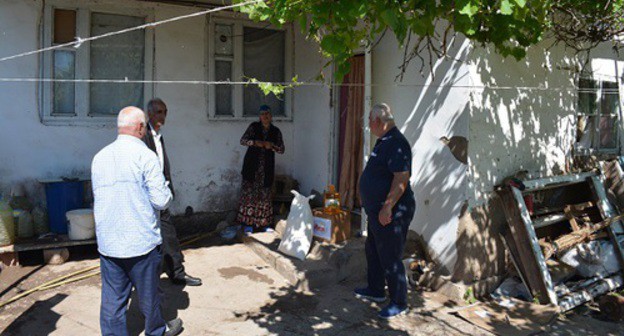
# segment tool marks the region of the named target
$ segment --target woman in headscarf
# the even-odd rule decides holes
[[[250,124],[240,141],[242,145],[248,147],[244,159],[242,174],[242,192],[238,212],[237,221],[243,225],[245,233],[264,231],[273,226],[273,207],[271,197],[271,190],[274,179],[275,153],[283,154],[285,149],[282,137],[281,131],[271,123],[272,117],[269,106],[261,105],[259,112],[259,120]]]

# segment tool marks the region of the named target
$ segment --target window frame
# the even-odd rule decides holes
[[[215,26],[218,24],[229,25],[233,25],[233,35],[242,37],[244,28],[262,28],[285,31],[284,80],[289,81],[293,76],[294,71],[293,67],[294,63],[294,39],[292,25],[286,24],[282,27],[277,27],[273,25],[269,25],[265,22],[254,22],[247,19],[239,18],[234,18],[230,16],[210,15],[207,18],[207,39],[206,76],[207,80],[211,82],[215,81],[215,62],[227,58],[215,56]],[[216,115],[216,98],[215,85],[206,85],[207,107],[207,115],[210,120],[235,121],[242,121],[257,120],[259,116],[245,116],[243,111],[244,101],[243,85],[233,85],[232,96],[232,103],[233,115]],[[238,78],[242,80],[243,70],[243,38],[234,39],[232,63],[232,77],[231,81],[239,81]],[[292,109],[294,96],[292,90],[286,89],[283,94],[284,104],[284,116],[273,115],[273,121],[293,121],[293,116]]]
[[[576,114],[576,123],[580,117],[594,117],[595,121],[593,127],[594,135],[592,139],[590,148],[577,148],[575,145],[575,155],[610,154],[620,154],[622,146],[621,141],[623,120],[622,116],[624,107],[623,95],[623,85],[624,79],[621,79],[616,76],[611,76],[596,74],[580,74],[576,81],[577,86],[575,98]],[[619,97],[618,112],[614,114],[602,114],[603,82],[611,82],[618,84],[618,93]],[[596,109],[590,113],[583,112],[580,103],[580,80],[588,80],[593,82],[597,87],[595,92],[596,98],[594,102]],[[617,117],[614,123],[615,131],[615,148],[601,148],[600,139],[600,119],[604,116]]]
[[[42,48],[53,46],[54,16],[54,9],[60,9],[76,11],[76,35],[82,37],[91,36],[91,13],[98,13],[142,17],[147,22],[153,21],[154,17],[153,11],[149,8],[115,6],[108,4],[89,4],[79,5],[74,1],[55,0],[44,5],[41,44]],[[74,114],[55,115],[53,108],[53,89],[54,83],[50,81],[42,81],[39,86],[40,93],[40,110],[41,120],[44,125],[57,126],[110,126],[116,123],[116,115],[94,115],[89,111],[90,101],[90,83],[84,82],[75,82]],[[149,82],[153,80],[154,49],[154,33],[152,29],[144,29],[144,72],[143,94],[144,100],[153,95],[153,85]],[[76,79],[90,79],[90,43],[86,42],[77,48],[71,47],[56,50],[72,50],[75,54],[74,62]],[[54,51],[41,53],[40,60],[40,79],[53,79],[54,59]]]

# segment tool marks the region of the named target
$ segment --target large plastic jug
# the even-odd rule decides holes
[[[44,234],[49,232],[48,220],[47,213],[41,206],[36,206],[33,210],[32,214],[33,218],[35,235],[39,235]]]
[[[17,237],[22,239],[31,238],[34,234],[34,230],[33,217],[28,211],[24,210],[13,210],[14,218],[16,222],[16,228],[17,232],[16,233]]]
[[[15,229],[13,217],[13,211],[9,205],[8,202],[0,198],[0,246],[10,245],[14,242],[15,234]]]

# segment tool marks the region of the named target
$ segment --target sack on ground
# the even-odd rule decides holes
[[[314,198],[314,195],[306,197],[291,189],[291,193],[295,196],[291,204],[290,211],[287,219],[287,223],[278,250],[285,254],[299,259],[304,260],[310,249],[312,240],[313,230],[313,215],[309,204],[309,200]]]

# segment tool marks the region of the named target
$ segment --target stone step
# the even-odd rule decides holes
[[[292,285],[301,290],[311,291],[346,280],[361,280],[365,278],[366,264],[363,238],[354,238],[339,244],[332,244],[314,241],[309,254],[304,261],[285,255],[278,251],[280,241],[279,234],[275,232],[268,232],[264,233],[258,233],[243,237],[243,243],[275,269]]]

